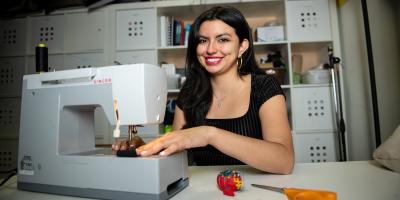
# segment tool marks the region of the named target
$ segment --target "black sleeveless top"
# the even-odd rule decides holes
[[[273,76],[261,74],[251,74],[251,84],[250,101],[248,111],[242,116],[237,118],[223,119],[206,119],[205,125],[213,126],[225,130],[241,135],[259,139],[262,139],[262,135],[261,122],[259,116],[259,110],[262,104],[275,95],[284,95],[279,83]],[[239,165],[243,163],[236,159],[226,155],[210,145],[205,147],[193,148],[188,151],[190,165]],[[177,103],[180,108],[180,105],[179,98]]]

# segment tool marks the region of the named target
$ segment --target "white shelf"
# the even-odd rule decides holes
[[[295,88],[305,88],[320,87],[329,87],[333,85],[331,83],[327,83],[325,84],[299,84],[293,85],[290,87]]]
[[[0,56],[7,64],[14,57],[24,61],[20,66],[24,67],[26,73],[34,72],[34,51],[32,47],[32,42],[39,37],[34,28],[52,26],[56,30],[55,34],[60,34],[57,48],[49,46],[49,67],[57,66],[56,70],[62,70],[75,66],[95,66],[112,65],[115,60],[124,64],[129,63],[147,62],[158,65],[162,62],[173,63],[176,67],[181,69],[185,66],[187,46],[161,46],[160,25],[160,16],[170,16],[191,24],[199,14],[206,10],[218,5],[230,5],[240,10],[246,18],[255,36],[256,29],[274,22],[284,27],[284,41],[263,42],[253,41],[256,59],[263,59],[272,52],[280,51],[286,67],[285,80],[281,86],[287,96],[291,126],[294,134],[300,133],[293,124],[300,123],[304,117],[295,117],[302,105],[293,106],[308,95],[301,93],[295,97],[295,91],[304,90],[313,90],[317,99],[321,94],[320,89],[329,90],[332,84],[293,84],[293,70],[292,55],[302,55],[302,70],[311,69],[328,59],[327,46],[332,46],[335,52],[340,51],[338,38],[333,36],[338,34],[337,24],[331,22],[337,18],[335,0],[329,0],[329,8],[319,7],[313,4],[325,4],[325,0],[301,1],[279,0],[170,0],[166,1],[157,1],[113,4],[100,8],[94,13],[87,14],[87,8],[72,8],[54,11],[50,15],[36,14],[18,20],[14,19],[9,21],[11,25],[6,30],[16,30],[18,37],[24,39],[13,45],[2,45],[3,49],[7,49]],[[86,29],[85,25],[93,25],[90,23],[77,23],[71,19],[69,26],[60,26],[65,18],[78,16],[89,22],[96,21],[99,29]],[[311,9],[318,14],[310,19],[299,16],[303,9]],[[179,93],[179,89],[168,90],[168,98],[176,98]],[[312,25],[301,28],[302,18]],[[321,29],[330,33],[323,37],[319,37]],[[9,37],[5,32],[0,31],[0,38]],[[80,30],[86,34],[65,34]],[[137,38],[135,33],[130,34],[136,28],[140,32]],[[139,25],[131,26],[138,21],[143,22],[143,26]],[[317,122],[313,121],[308,124],[309,128]],[[46,20],[52,18],[55,25]],[[99,34],[93,38],[92,32]],[[93,45],[90,49],[86,43]],[[315,132],[320,132],[325,129],[319,129]],[[331,19],[324,18],[327,14]],[[68,43],[74,41],[74,46]],[[95,40],[99,43],[88,42]],[[97,13],[95,17],[89,15]],[[38,17],[44,17],[40,21]],[[326,94],[324,98],[329,99]],[[5,98],[1,94],[0,98]]]
[[[181,49],[185,49],[188,47],[185,45],[181,45],[177,46],[171,46],[161,47],[157,47],[158,50],[168,50]]]
[[[281,44],[283,45],[288,43],[285,39],[284,41],[280,41],[264,42],[256,42],[252,43],[254,44],[254,46],[270,45],[274,45]]]
[[[272,42],[253,42],[254,46],[260,46],[277,45],[285,45],[289,43],[286,41],[274,41]],[[183,49],[187,49],[187,45],[180,45],[176,46],[169,46],[162,47],[160,46],[156,48],[159,50],[166,50]]]

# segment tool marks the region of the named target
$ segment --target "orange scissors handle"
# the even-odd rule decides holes
[[[335,192],[326,191],[316,190],[303,189],[291,188],[283,188],[284,195],[285,194],[288,198],[290,200],[336,200],[337,198],[337,196]]]

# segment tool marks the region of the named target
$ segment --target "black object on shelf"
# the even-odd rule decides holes
[[[41,43],[37,45],[35,49],[36,67],[36,72],[40,73],[43,72],[48,72],[48,49],[45,44]]]
[[[331,72],[333,90],[335,110],[336,124],[338,133],[339,147],[339,161],[347,161],[346,139],[345,134],[346,131],[345,124],[343,117],[343,111],[341,97],[341,92],[340,94],[341,88],[339,70],[340,58],[336,57],[333,56],[333,51],[332,47],[328,47],[329,61],[329,65]]]
[[[367,54],[368,60],[369,74],[371,90],[372,101],[373,113],[374,122],[375,134],[375,144],[377,148],[381,143],[380,125],[379,116],[378,101],[377,96],[376,85],[374,65],[373,54],[371,38],[368,15],[367,4],[366,0],[362,0],[361,2],[362,4],[362,8],[364,23],[365,34],[366,40]]]

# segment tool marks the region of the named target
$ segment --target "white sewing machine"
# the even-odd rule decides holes
[[[161,123],[164,117],[167,94],[166,89],[167,85],[165,72],[159,67],[146,64],[134,64],[95,68],[69,70],[24,76],[23,83],[19,142],[18,189],[25,190],[85,197],[108,199],[168,199],[180,191],[188,185],[186,152],[176,153],[170,156],[164,157],[159,156],[127,158],[114,156],[110,148],[95,148],[94,119],[94,109],[101,106],[107,118],[112,125],[140,125]]]

